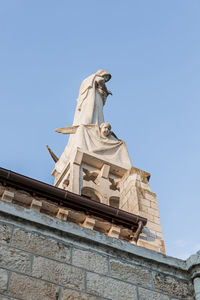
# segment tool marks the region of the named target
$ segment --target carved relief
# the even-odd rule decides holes
[[[109,178],[110,183],[111,181],[110,189],[115,191],[116,190],[120,191],[119,184],[120,179],[115,179]]]
[[[83,177],[83,179],[87,181],[91,181],[95,183],[96,184],[98,184],[98,182],[97,178],[99,173],[97,172],[91,172],[84,168],[83,167],[83,171],[85,174]]]
[[[70,177],[70,172],[67,177],[63,182],[62,187],[63,185],[63,189],[65,189],[69,186],[70,180],[69,181]]]

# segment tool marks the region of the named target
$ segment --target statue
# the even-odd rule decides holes
[[[108,96],[113,94],[107,89],[106,84],[111,78],[111,74],[104,70],[100,70],[84,79],[80,87],[75,114],[74,117],[73,126],[60,128],[55,131],[64,134],[70,134],[69,140],[67,145],[59,160],[55,160],[56,156],[50,148],[49,152],[56,163],[55,168],[58,173],[62,172],[66,165],[70,160],[72,155],[77,149],[94,155],[100,159],[103,158],[116,164],[123,166],[127,169],[131,167],[131,163],[125,143],[116,136],[111,130],[111,125],[104,122],[103,107]]]
[[[113,95],[107,88],[105,83],[110,80],[111,74],[104,70],[100,70],[95,73],[84,79],[80,87],[79,94],[77,101],[77,105],[74,117],[74,121],[73,124],[74,126],[84,124],[82,125],[91,124],[95,124],[99,125],[104,122],[103,107],[105,104],[108,94]]]

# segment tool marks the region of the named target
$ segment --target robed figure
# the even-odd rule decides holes
[[[104,121],[103,108],[105,104],[108,95],[113,93],[108,91],[105,83],[110,80],[111,74],[104,70],[100,70],[91,75],[84,80],[83,81],[80,87],[79,94],[77,101],[77,105],[74,117],[73,126],[80,125],[95,124],[100,126]]]
[[[56,131],[64,134],[71,134],[67,146],[59,159],[56,163],[55,169],[60,174],[72,157],[76,150],[78,148],[85,152],[93,154],[100,159],[104,158],[111,162],[125,167],[126,168],[130,168],[131,164],[125,143],[117,138],[115,134],[111,130],[111,125],[104,122],[103,107],[109,94],[113,94],[106,88],[106,82],[110,80],[111,74],[104,70],[100,70],[84,79],[80,87],[79,92],[76,109],[74,117],[73,125],[69,127],[58,128]],[[105,128],[109,128],[109,133],[103,134]]]

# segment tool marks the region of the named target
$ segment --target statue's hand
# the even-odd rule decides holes
[[[109,94],[112,95],[112,92],[108,90],[107,92],[108,96]]]

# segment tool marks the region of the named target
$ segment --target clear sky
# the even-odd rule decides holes
[[[53,132],[55,128],[72,125],[78,90],[82,80],[99,69],[105,69],[112,73],[112,79],[107,85],[114,95],[109,97],[104,110],[105,120],[111,123],[113,131],[122,139],[126,141],[133,166],[151,172],[151,190],[157,194],[167,254],[185,259],[191,254],[200,249],[200,198],[199,194],[200,144],[199,134],[200,120],[200,2],[196,0],[150,0],[139,1],[131,0],[120,1],[116,0],[75,0],[71,1],[63,0],[8,0],[0,2],[0,166],[39,180],[52,184],[53,180],[51,174],[54,164],[45,147],[47,143],[59,157],[68,141],[64,135]]]

